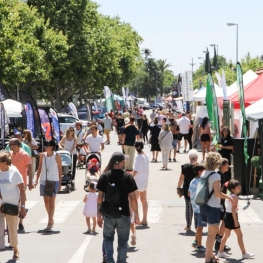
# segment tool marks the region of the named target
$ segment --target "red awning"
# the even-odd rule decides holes
[[[245,107],[247,107],[262,98],[263,98],[263,74],[261,74],[258,78],[252,81],[244,87],[244,101]],[[228,99],[234,104],[234,109],[240,109],[239,99],[238,96],[238,92],[236,92],[230,96],[229,97]]]

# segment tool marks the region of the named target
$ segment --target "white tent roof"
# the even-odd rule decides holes
[[[254,72],[252,70],[248,70],[243,76],[243,85],[245,86],[255,79],[258,78],[258,75]],[[234,83],[230,85],[227,89],[227,96],[231,96],[233,93],[237,92],[237,84],[235,81]]]
[[[206,87],[202,87],[198,93],[193,95],[193,100],[196,101],[203,101],[205,99],[206,95]],[[216,95],[218,98],[221,93],[222,95],[221,90],[221,89],[215,82],[214,84],[215,89],[216,93]]]
[[[249,119],[255,120],[262,119],[263,117],[263,98],[262,98],[246,108],[245,110],[246,114],[246,117]]]
[[[6,114],[7,112],[7,116],[8,118],[15,117],[22,117],[22,113],[21,115],[22,109],[22,104],[19,102],[9,99],[3,101],[0,103],[3,103],[5,108]]]

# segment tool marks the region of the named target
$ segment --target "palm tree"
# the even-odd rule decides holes
[[[144,55],[145,59],[145,61],[147,61],[149,56],[151,56],[151,52],[152,53],[150,49],[146,48],[145,47],[142,51]]]
[[[164,80],[164,73],[167,69],[171,67],[172,65],[168,63],[167,65],[166,61],[168,60],[164,59],[160,59],[156,61],[157,63],[158,70],[159,72],[158,71],[160,78],[159,77],[160,88],[161,96],[163,96],[163,92]]]

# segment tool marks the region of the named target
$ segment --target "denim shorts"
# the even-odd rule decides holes
[[[200,213],[195,213],[197,218],[197,227],[207,227],[207,223],[203,223],[202,221],[202,217]]]
[[[176,139],[172,141],[173,150],[174,149],[178,148],[177,147],[177,144],[178,140]]]
[[[41,184],[40,185],[40,196],[48,196],[44,191],[45,185]],[[58,192],[59,185],[59,181],[56,181],[55,188],[55,193],[53,193],[53,196],[56,196]]]
[[[220,208],[218,208],[212,207],[206,204],[207,205],[201,206],[200,207],[200,211],[202,222],[203,223],[207,223],[209,225],[215,225],[215,226],[220,224]]]

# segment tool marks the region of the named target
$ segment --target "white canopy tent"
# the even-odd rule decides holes
[[[22,114],[21,114],[23,107],[21,103],[14,100],[8,99],[1,102],[2,104],[3,102],[5,109],[6,113],[8,118],[17,117],[22,117]]]
[[[204,101],[206,97],[206,87],[202,87],[200,91],[193,95],[193,100],[196,101]],[[220,94],[222,94],[221,90],[222,90],[215,82],[214,84],[215,89],[216,93],[216,95],[218,98]]]
[[[246,118],[250,120],[255,121],[263,118],[263,98],[262,98],[246,108],[245,110],[246,114]]]
[[[243,85],[244,87],[252,81],[257,78],[258,78],[258,75],[254,72],[252,70],[248,70],[244,75],[243,73]],[[237,83],[235,82],[231,84],[227,89],[227,96],[231,96],[233,93],[237,92]],[[219,94],[221,98],[222,96],[223,98],[223,91],[221,88],[221,94]]]

